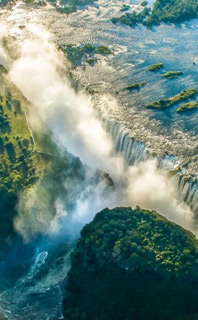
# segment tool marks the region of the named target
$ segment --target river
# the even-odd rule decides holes
[[[185,89],[197,87],[198,58],[197,51],[198,21],[193,21],[179,26],[163,25],[150,30],[141,25],[134,29],[124,26],[118,26],[111,23],[110,19],[119,13],[121,5],[130,1],[109,1],[99,0],[99,6],[91,6],[86,10],[80,10],[69,16],[57,13],[53,8],[27,8],[21,3],[8,12],[1,12],[1,22],[6,20],[10,27],[20,38],[26,22],[44,25],[53,35],[53,41],[59,46],[63,47],[68,44],[81,44],[90,43],[94,45],[105,45],[112,49],[114,54],[108,57],[99,57],[98,61],[93,67],[86,64],[72,70],[73,77],[86,87],[90,85],[95,92],[92,98],[94,104],[104,122],[107,131],[113,138],[116,150],[121,151],[128,160],[128,164],[132,165],[141,160],[146,160],[151,155],[160,158],[164,165],[172,169],[181,166],[184,174],[190,174],[194,176],[198,174],[197,138],[198,132],[198,111],[181,115],[175,112],[175,107],[164,111],[152,111],[145,108],[147,103],[174,95]],[[33,320],[54,320],[63,319],[61,311],[63,292],[66,275],[69,269],[69,258],[70,252],[77,238],[71,242],[66,233],[55,235],[44,235],[26,245],[20,238],[15,244],[0,265],[1,291],[0,297],[1,309],[8,319]],[[164,79],[161,72],[153,74],[147,71],[147,66],[161,61],[165,66],[164,71],[182,71],[183,75],[178,79]],[[142,80],[148,84],[140,90],[132,93],[123,90],[118,96],[116,92],[133,82],[141,82]],[[126,136],[133,138],[132,155],[129,151],[129,140],[126,144]],[[138,9],[140,1],[131,1],[132,8]],[[190,194],[191,201],[196,196]]]

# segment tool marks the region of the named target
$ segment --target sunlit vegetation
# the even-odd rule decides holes
[[[60,154],[59,150],[53,140],[49,131],[43,127],[42,131],[32,133],[29,128],[27,121],[21,102],[9,93],[0,96],[0,191],[0,249],[2,244],[1,240],[15,235],[14,222],[18,213],[18,208],[26,214],[31,214],[31,211],[45,210],[51,218],[56,213],[55,206],[55,202],[58,197],[65,196],[65,183],[66,179],[83,179],[83,173],[82,166],[79,159],[72,158],[72,169],[67,154]],[[35,196],[37,200],[35,204],[32,197],[31,207],[28,200],[35,185],[39,194]],[[41,209],[39,206],[42,201]],[[26,208],[26,202],[29,204]],[[70,201],[72,206],[72,198]],[[67,203],[67,198],[64,202]]]
[[[60,6],[62,7],[57,7],[56,10],[61,13],[70,14],[76,11],[77,9],[77,7],[75,6]]]
[[[120,17],[111,18],[113,23],[118,23],[128,25],[134,28],[138,24],[143,24],[149,27],[154,25],[158,25],[162,22],[168,23],[181,23],[198,17],[198,3],[194,0],[166,0],[168,1],[160,0],[156,0],[152,12],[151,9],[146,7],[148,5],[148,1],[144,1],[140,4],[144,7],[144,10],[139,14],[135,12],[131,13],[127,13]]]
[[[125,4],[124,4],[120,10],[121,12],[128,11],[130,8],[130,6]]]
[[[78,8],[79,7],[83,7],[87,5],[92,5],[98,0],[59,0],[61,1],[55,0],[23,0],[25,4],[29,5],[33,5],[31,4],[42,6],[47,4],[48,3],[49,3],[56,8],[57,11],[68,14],[75,12]],[[4,0],[4,2],[8,2],[10,0]]]
[[[180,71],[168,71],[170,72],[166,72],[165,75],[164,73],[162,77],[171,79],[176,78],[177,78],[184,73]]]
[[[180,23],[188,20],[193,19],[198,17],[198,5],[197,1],[191,0],[165,0],[167,1],[161,0],[156,0],[151,14],[148,18],[145,23],[148,26],[157,25],[161,23],[161,22]]]
[[[97,59],[95,58],[89,58],[85,61],[91,66],[94,66],[97,61]]]
[[[146,8],[146,7],[139,13],[138,13],[134,11],[131,13],[126,13],[123,15],[119,17],[115,17],[110,20],[115,24],[119,23],[120,24],[127,25],[131,27],[134,27],[139,24],[144,22],[145,18],[150,14],[150,8]]]
[[[27,110],[27,102],[13,85],[5,81],[0,72],[0,80],[2,85],[0,95],[0,218],[1,222],[0,227],[0,249],[2,244],[1,240],[14,236],[15,232],[13,225],[14,221],[18,212],[18,205],[19,199],[24,192],[30,190],[36,183],[45,184],[51,206],[49,210],[53,209],[55,198],[56,200],[56,192],[60,192],[60,188],[65,189],[59,176],[64,177],[63,171],[66,172],[67,157],[59,155],[57,147],[51,138],[49,130],[43,125],[42,131],[32,133],[26,114]],[[49,189],[56,184],[55,190]],[[56,186],[57,176],[58,181]]]
[[[198,262],[197,258],[198,250],[198,242],[193,234],[170,222],[155,212],[151,212],[138,208],[134,209],[128,208],[116,208],[112,210],[106,209],[96,215],[93,221],[84,227],[81,233],[81,237],[72,255],[72,266],[67,278],[66,293],[63,307],[65,319],[107,320],[112,319],[135,319],[146,320],[151,318],[158,320],[190,319],[192,315],[198,314]]]
[[[181,105],[181,106],[176,109],[177,112],[186,112],[194,110],[198,108],[198,102],[196,101],[193,102],[185,103]]]
[[[0,232],[0,237],[10,233],[12,226],[12,220],[16,213],[16,204],[19,193],[24,188],[34,183],[38,177],[36,173],[36,166],[37,156],[34,151],[34,141],[28,129],[23,111],[22,111],[20,102],[16,99],[8,92],[7,95],[1,95],[0,98],[1,102],[0,107],[0,215],[1,219]]]
[[[63,5],[78,6],[84,6],[90,4],[94,4],[94,2],[98,1],[96,0],[60,0],[60,4]]]
[[[95,48],[95,53],[98,54],[105,55],[109,55],[113,53],[108,47],[104,46],[99,46]]]
[[[88,5],[92,5],[98,0],[59,0],[61,1],[55,0],[50,0],[48,1],[55,2],[53,5],[57,8],[55,9],[61,13],[69,14],[75,12],[80,7],[84,7]]]
[[[157,109],[162,110],[169,108],[179,102],[187,100],[190,98],[194,97],[198,92],[196,89],[188,89],[186,90],[185,90],[180,93],[179,94],[167,99],[162,99],[158,101],[156,101],[152,103],[147,104],[146,107],[149,108]]]
[[[104,46],[94,46],[90,44],[87,44],[83,46],[67,45],[64,51],[66,55],[68,60],[71,62],[73,66],[78,65],[85,61],[91,65],[94,65],[95,61],[96,63],[97,61],[96,53],[97,54],[105,56],[112,54],[112,52],[108,47]]]
[[[78,8],[79,7],[83,7],[87,5],[92,5],[98,0],[61,0],[58,2],[59,1],[55,1],[55,4],[56,8],[59,12],[69,14],[76,11]],[[51,1],[54,2],[53,0]]]
[[[138,83],[133,83],[124,88],[123,90],[127,90],[131,92],[135,90],[139,90],[146,85],[146,82],[142,82]]]
[[[164,63],[156,63],[158,64],[154,64],[152,65],[147,67],[148,70],[152,72],[158,71],[159,70],[163,68],[164,68]]]

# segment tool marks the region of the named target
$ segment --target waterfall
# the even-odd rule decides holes
[[[115,151],[122,154],[125,160],[127,165],[133,165],[138,162],[145,161],[152,158],[152,156],[148,151],[146,148],[144,143],[140,142],[139,142],[131,137],[128,130],[121,124],[115,120],[114,119],[102,118],[102,120],[104,124],[106,130],[111,137],[112,138]]]
[[[165,169],[172,174],[171,180],[173,181],[177,188],[179,196],[179,200],[188,204],[195,215],[195,217],[198,217],[198,183],[195,181],[193,181],[193,177],[187,176],[185,174],[181,168],[178,168],[178,163],[173,155],[167,155],[157,156],[152,153],[146,146],[143,142],[137,140],[130,135],[130,130],[125,127],[125,125],[111,117],[105,112],[103,112],[103,108],[99,106],[101,106],[100,97],[95,97],[96,99],[93,105],[99,118],[100,118],[106,131],[110,136],[113,142],[114,151],[120,153],[123,157],[125,161],[126,165],[131,166],[143,161],[150,159],[156,159],[158,163],[159,168]],[[77,92],[83,89],[83,87],[79,79],[77,79],[74,73],[70,71],[69,75],[69,79],[72,86],[75,90]],[[89,86],[87,86],[86,91],[90,91],[87,90]]]
[[[174,156],[166,155],[161,157],[157,157],[152,154],[146,147],[144,143],[136,140],[130,135],[130,131],[121,123],[120,123],[114,119],[103,116],[100,112],[100,117],[103,123],[106,130],[111,137],[112,138],[115,151],[123,155],[124,158],[127,165],[131,166],[140,162],[145,161],[149,159],[157,159],[159,169],[160,168],[165,168],[171,172],[172,172],[172,177],[171,179],[177,187],[179,196],[179,200],[188,204],[194,213],[197,218],[198,214],[198,186],[196,182],[197,181],[193,181],[193,177],[186,176],[182,171],[182,169],[177,169],[176,171],[177,165]]]

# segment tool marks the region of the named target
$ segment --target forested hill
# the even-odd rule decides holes
[[[84,227],[81,233],[81,238],[72,256],[72,265],[68,276],[64,306],[65,319],[107,320],[130,319],[147,320],[152,313],[152,320],[191,319],[191,315],[198,315],[198,307],[197,303],[198,295],[198,242],[191,233],[165,219],[155,212],[151,212],[138,208],[134,210],[130,208],[117,208],[112,210],[106,209],[96,215],[93,221]]]
[[[198,17],[198,1],[196,0],[156,0],[152,11],[150,16],[147,19],[145,23],[147,25],[156,25],[161,23],[162,22],[180,23],[189,20],[193,19]]]

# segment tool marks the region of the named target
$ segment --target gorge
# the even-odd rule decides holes
[[[161,284],[153,294],[155,300],[164,287],[165,305],[169,288],[177,301],[193,300],[187,309],[177,307],[173,313],[175,301],[163,315],[159,307],[151,319],[175,319],[189,319],[197,314],[196,304],[197,290],[190,294],[193,281],[197,281],[196,269],[198,197],[197,182],[197,113],[180,115],[172,109],[164,112],[147,110],[144,105],[168,95],[173,96],[186,89],[196,87],[196,52],[193,42],[197,35],[197,20],[180,28],[163,25],[156,31],[148,30],[141,26],[132,31],[126,27],[112,24],[110,17],[120,10],[123,3],[99,1],[92,6],[77,8],[67,15],[56,10],[53,6],[19,2],[2,9],[0,26],[1,100],[1,174],[1,216],[0,307],[0,311],[6,319],[89,319],[110,319],[116,317],[111,307],[103,310],[104,305],[115,306],[116,300],[103,301],[99,308],[101,313],[93,309],[91,315],[75,304],[84,296],[69,296],[68,300],[71,305],[67,307],[67,296],[79,288],[86,291],[85,284],[79,280],[87,267],[86,279],[93,285],[87,295],[87,299],[92,296],[92,289],[101,281],[98,300],[109,280],[111,291],[114,290],[115,280],[119,273],[123,299],[128,277],[137,281],[137,286],[142,281],[131,272],[142,266],[142,249],[144,254],[144,263],[150,265],[146,270],[151,273],[149,280],[145,275],[147,298],[150,293],[148,288],[159,279],[159,274],[152,276],[157,271],[159,258],[163,270],[173,265],[178,278],[176,288],[169,287],[171,277],[160,273]],[[112,243],[117,245],[113,257],[119,257],[121,265],[116,266],[114,260],[105,259],[113,254],[109,248],[102,259],[103,247],[96,253],[94,235],[90,232],[99,218],[107,220],[96,231],[104,227],[104,243],[112,231]],[[129,305],[123,305],[117,313],[117,319],[147,319],[151,309],[146,307],[145,314],[141,313],[137,296],[136,304],[126,315]],[[71,65],[67,56],[66,46],[73,45],[83,49],[88,42],[87,50],[91,48],[90,57],[85,55],[77,65]],[[86,262],[86,245],[78,252],[87,231],[93,256],[102,261],[106,280],[93,268],[91,257]],[[130,227],[120,220],[117,228],[115,221],[123,218],[126,210],[128,225],[135,214],[137,224],[143,232],[129,239],[114,234],[121,228],[129,234],[134,232],[134,221]],[[179,78],[168,80],[163,76],[176,62],[182,73]],[[122,255],[129,246],[136,248],[128,253],[138,255],[130,261],[131,267],[122,263]],[[160,61],[164,62],[164,69],[152,74],[146,68]],[[130,83],[144,83],[140,90],[122,90]],[[75,258],[79,253],[82,270],[75,263]],[[153,250],[145,247],[145,234]],[[160,32],[165,41],[156,52],[160,42]],[[179,42],[184,37],[186,41],[185,50]],[[182,292],[181,285],[184,274],[186,283]],[[131,3],[132,7],[139,9],[140,4]],[[174,254],[179,257],[177,262],[173,258]],[[88,309],[85,295],[84,307]],[[68,275],[71,260],[73,265]],[[190,277],[187,270],[192,267]],[[172,231],[168,240],[169,227]],[[170,56],[163,56],[167,50]],[[93,65],[88,59],[95,59]],[[116,241],[123,241],[122,247]],[[163,240],[168,244],[163,247]]]

